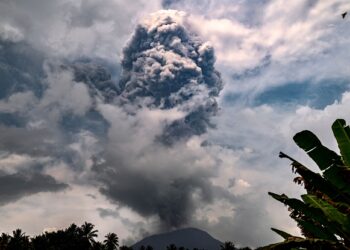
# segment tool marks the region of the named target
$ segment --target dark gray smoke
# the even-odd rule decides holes
[[[138,25],[132,37],[124,49],[122,64],[123,72],[119,85],[120,91],[120,100],[122,104],[129,103],[140,106],[146,106],[151,108],[170,109],[176,107],[187,114],[184,117],[168,125],[160,137],[163,142],[171,144],[181,138],[187,138],[193,135],[199,135],[206,132],[208,126],[212,126],[209,118],[217,113],[218,108],[215,98],[222,88],[222,82],[219,72],[214,69],[215,58],[213,49],[209,43],[203,43],[198,36],[193,33],[186,21],[186,14],[178,11],[161,11],[150,16],[148,20]]]
[[[113,71],[108,63],[92,59],[46,60],[45,54],[37,52],[25,43],[0,42],[5,51],[0,49],[0,73],[5,82],[0,94],[0,150],[15,155],[27,155],[34,159],[42,157],[50,158],[50,162],[27,173],[18,168],[0,175],[3,180],[3,188],[10,195],[0,194],[0,205],[40,192],[57,192],[65,189],[68,185],[60,182],[43,171],[62,163],[79,175],[78,183],[101,184],[100,189],[112,202],[128,207],[146,217],[159,219],[161,226],[168,229],[186,225],[193,219],[196,209],[218,199],[230,200],[235,198],[212,183],[211,178],[216,176],[215,168],[217,158],[209,156],[205,148],[201,148],[201,139],[193,136],[203,134],[211,124],[211,118],[218,110],[216,99],[222,87],[220,75],[214,68],[215,58],[213,48],[207,43],[203,43],[191,30],[186,21],[187,17],[184,13],[173,11],[160,11],[139,25],[125,49],[123,55],[121,81],[116,77],[118,69]],[[172,146],[166,147],[160,141]]]
[[[191,176],[183,178],[169,180],[166,176],[163,180],[156,180],[151,177],[149,178],[145,177],[143,172],[133,173],[121,171],[119,177],[113,175],[113,180],[109,179],[109,184],[108,188],[102,190],[103,193],[114,200],[126,204],[139,213],[144,216],[158,215],[163,227],[172,228],[182,226],[189,221],[193,212],[196,208],[195,204],[192,198],[193,193],[199,189],[205,202],[211,202],[213,198],[213,194],[208,180],[202,177]]]
[[[77,61],[66,67],[68,69],[72,69],[74,76],[74,80],[77,82],[82,82],[86,84],[89,88],[90,94],[92,96],[97,96],[101,98],[105,102],[112,102],[118,94],[117,83],[116,85],[112,78],[112,74],[106,66],[106,62],[99,63],[94,61],[86,60],[87,61]]]
[[[113,202],[126,206],[146,217],[157,217],[160,221],[163,230],[188,225],[194,217],[196,209],[217,199],[224,199],[232,202],[235,198],[226,191],[211,182],[211,178],[216,176],[215,169],[220,160],[208,155],[207,149],[200,147],[201,141],[193,135],[203,134],[211,124],[210,119],[219,110],[215,98],[222,88],[222,82],[219,74],[214,67],[215,58],[213,49],[208,43],[204,43],[190,30],[185,13],[176,11],[159,11],[137,26],[136,30],[124,50],[122,65],[122,74],[118,89],[118,95],[113,102],[119,105],[100,105],[101,112],[110,125],[108,137],[109,141],[100,164],[96,164],[94,168],[103,184],[100,190]],[[199,164],[207,155],[210,160]],[[163,142],[172,146],[164,147]]]

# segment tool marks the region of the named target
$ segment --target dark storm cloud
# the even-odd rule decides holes
[[[180,138],[187,138],[192,135],[198,135],[205,132],[210,125],[210,117],[216,114],[218,108],[215,98],[222,89],[222,82],[219,72],[214,69],[215,58],[213,48],[207,43],[202,42],[199,37],[194,34],[185,20],[184,12],[164,11],[151,16],[148,21],[138,25],[132,37],[123,51],[122,74],[119,86],[121,92],[119,97],[122,104],[131,104],[153,108],[157,108],[165,110],[176,107],[187,113],[185,117],[170,124],[165,130],[161,138],[163,142],[172,143]]]
[[[63,183],[58,182],[52,177],[48,175],[37,173],[26,173],[4,174],[0,173],[0,205],[15,201],[23,197],[34,194],[42,192],[56,192],[61,191],[69,187],[68,185]]]

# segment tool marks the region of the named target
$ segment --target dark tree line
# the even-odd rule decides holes
[[[68,228],[51,232],[46,232],[40,235],[32,237],[27,236],[21,229],[17,229],[12,232],[12,234],[2,233],[0,236],[0,250],[118,250],[134,250],[130,247],[126,246],[119,246],[119,241],[118,236],[114,233],[108,233],[102,242],[96,240],[98,231],[93,224],[86,222],[79,227],[75,224],[71,224]],[[232,242],[226,242],[221,246],[221,250],[248,250],[251,248],[236,248]],[[181,246],[179,247],[173,244],[169,244],[164,250],[191,250],[189,249]],[[133,249],[136,250],[153,250],[153,246],[142,246],[138,249]],[[205,250],[203,249],[193,248],[192,250]]]
[[[93,224],[85,222],[84,224],[79,227],[72,223],[67,229],[50,232],[46,232],[40,235],[32,237],[27,236],[21,229],[17,229],[10,234],[2,233],[0,237],[0,250],[71,250],[75,249],[84,250],[114,250],[119,248],[119,241],[118,236],[114,233],[108,233],[102,243],[96,240],[98,230],[95,229]]]

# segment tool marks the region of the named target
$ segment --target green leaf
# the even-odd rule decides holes
[[[270,245],[259,249],[346,249],[350,249],[350,126],[347,126],[344,120],[338,119],[333,123],[332,128],[335,137],[336,137],[341,156],[324,146],[318,138],[311,132],[306,130],[296,134],[293,138],[297,145],[301,148],[311,157],[321,170],[322,174],[315,173],[284,153],[280,152],[280,157],[291,159],[293,171],[299,175],[294,180],[297,184],[303,184],[307,192],[307,194],[301,196],[302,200],[291,198],[284,194],[280,195],[269,192],[272,197],[287,206],[290,213],[290,217],[296,221],[306,239],[293,236],[283,231],[273,228],[272,230],[284,238],[284,242]]]
[[[344,196],[346,193],[348,198],[350,195],[350,185],[349,180],[350,174],[350,170],[348,167],[336,165],[333,165],[325,171],[324,172],[323,174],[325,178],[326,179],[340,190],[339,195],[343,195]],[[350,204],[349,199],[345,200]]]
[[[311,132],[312,131],[305,130],[296,134],[293,138],[297,145],[301,148],[307,152],[311,151],[311,150],[320,145],[322,145],[321,141],[317,138],[318,137]]]
[[[346,125],[346,121],[342,119],[338,119],[333,123],[332,127],[333,133],[337,141],[343,161],[346,166],[350,167],[350,127]]]
[[[337,163],[341,163],[341,159],[339,155],[338,155],[333,151],[322,145],[319,139],[311,132],[307,130],[306,130],[296,134],[293,138],[297,145],[305,151],[315,162],[319,167],[322,170],[324,170],[331,166],[332,164]]]
[[[327,202],[321,199],[320,199],[313,195],[303,195],[301,196],[304,202],[312,206],[313,207],[320,209],[328,219],[330,221],[338,223],[344,231],[350,235],[350,222],[349,217],[339,211],[334,207]]]
[[[338,241],[336,237],[326,228],[323,227],[319,225],[316,225],[308,221],[300,220],[298,220],[298,224],[303,227],[303,230],[308,232],[313,235],[313,238],[326,239],[324,240]]]
[[[309,218],[310,219],[322,225],[328,229],[333,234],[342,235],[340,236],[348,238],[347,233],[347,232],[340,228],[340,225],[334,222],[330,221],[329,221],[328,217],[324,214],[322,210],[314,207],[311,207],[300,200],[294,198],[290,198],[284,194],[280,195],[273,193],[269,192],[270,196],[288,206],[292,209],[297,211],[303,214]]]
[[[272,232],[273,231],[282,237],[282,238],[287,239],[291,237],[295,237],[281,230],[275,228],[271,228]]]
[[[286,158],[292,161],[292,166],[294,171],[300,175],[303,179],[305,188],[309,194],[320,192],[326,195],[335,202],[342,202],[350,204],[350,168],[333,164],[323,172],[323,176],[310,170],[297,161],[291,157],[287,155],[280,151],[279,158]]]
[[[279,158],[287,158],[292,161],[292,166],[294,171],[303,177],[305,189],[310,193],[322,192],[335,201],[342,201],[350,203],[350,197],[347,196],[339,192],[336,185],[332,185],[332,183],[324,178],[319,174],[312,171],[291,157],[287,155],[280,151]]]

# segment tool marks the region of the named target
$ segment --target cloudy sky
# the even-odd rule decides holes
[[[350,73],[348,65],[350,57],[350,20],[341,18],[340,14],[350,9],[350,2],[346,0],[321,1],[313,0],[284,1],[280,0],[134,0],[65,0],[55,1],[33,0],[0,0],[0,232],[9,232],[19,227],[32,236],[50,228],[64,228],[73,222],[79,224],[88,221],[94,223],[102,236],[108,232],[116,232],[124,243],[131,243],[149,234],[188,226],[201,228],[221,240],[230,240],[239,245],[260,246],[280,239],[268,228],[277,227],[298,235],[298,231],[284,207],[268,197],[267,192],[272,191],[297,196],[303,190],[292,183],[293,176],[287,161],[278,158],[278,151],[284,151],[316,170],[315,166],[293,143],[292,136],[305,128],[314,131],[327,146],[337,150],[329,127],[336,118],[350,119]]]

